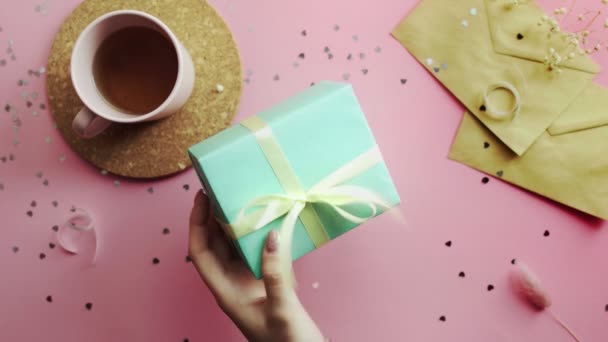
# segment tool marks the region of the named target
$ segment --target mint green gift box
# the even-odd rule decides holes
[[[322,82],[257,115],[270,129],[274,138],[303,188],[309,189],[326,177],[376,146],[375,140],[352,88],[348,83]],[[286,194],[258,141],[251,130],[242,125],[236,125],[190,148],[189,153],[195,169],[211,201],[218,221],[229,224],[234,223],[242,209],[255,198],[275,194]],[[347,181],[343,185],[363,187],[379,196],[391,207],[399,204],[400,200],[385,163],[381,161]],[[272,229],[280,229],[282,222],[282,217],[254,231],[234,240],[234,244],[249,268],[257,278],[261,278],[261,257],[267,234]],[[334,239],[359,225],[338,215],[331,206],[320,203],[306,204],[312,206],[323,226],[328,239]],[[295,225],[292,246],[292,259],[295,260],[316,249],[315,244],[299,218]],[[349,204],[344,209],[359,216],[368,216],[372,213],[369,207],[361,204]],[[375,215],[382,213],[382,208]]]

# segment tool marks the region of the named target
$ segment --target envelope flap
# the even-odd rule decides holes
[[[564,58],[574,51],[574,58],[562,62],[561,67],[582,71],[595,74],[599,72],[600,68],[589,56],[576,53],[577,47],[570,44],[564,39],[562,34],[550,34],[550,28],[548,21],[552,19],[547,17],[544,11],[533,1],[522,2],[514,6],[510,0],[485,0],[487,14],[491,36],[495,51],[499,53],[543,63],[548,54],[550,49],[553,49]],[[539,25],[539,24],[544,16],[548,20]]]
[[[588,86],[564,112],[548,129],[550,135],[556,136],[604,126],[608,125],[608,89],[593,83]]]

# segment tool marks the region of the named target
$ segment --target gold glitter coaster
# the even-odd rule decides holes
[[[170,175],[184,170],[191,165],[186,151],[189,147],[228,127],[237,110],[242,88],[241,64],[236,44],[229,29],[223,20],[211,6],[202,0],[88,0],[79,5],[64,23],[56,37],[48,61],[47,88],[50,104],[59,129],[64,138],[80,156],[100,168],[121,176],[136,178],[154,178]],[[121,9],[131,9],[143,11],[159,18],[170,27],[192,56],[196,71],[196,81],[191,98],[182,110],[169,118],[154,122],[137,124],[114,124],[98,137],[91,139],[80,139],[71,129],[72,121],[83,105],[73,87],[70,76],[70,60],[74,44],[79,35],[89,23],[105,13]],[[220,84],[222,91],[217,91]]]

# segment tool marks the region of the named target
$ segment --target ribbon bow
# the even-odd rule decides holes
[[[345,182],[361,174],[382,161],[379,149],[376,146],[328,176],[304,193],[273,194],[258,197],[252,200],[241,209],[234,223],[230,225],[233,233],[237,238],[243,236],[261,228],[279,218],[284,217],[280,230],[283,238],[288,239],[292,237],[296,222],[300,216],[311,238],[317,247],[323,244],[329,240],[325,229],[313,209],[308,205],[317,203],[329,205],[341,218],[356,224],[362,223],[377,215],[379,210],[387,210],[391,205],[375,193],[363,187],[354,185],[341,185]],[[343,207],[359,204],[369,208],[369,214],[362,216],[356,215]]]

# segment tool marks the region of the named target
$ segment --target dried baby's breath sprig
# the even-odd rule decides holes
[[[585,27],[578,31],[579,32],[584,31],[588,32],[588,30],[603,13],[603,10],[598,10],[595,14],[593,18],[587,23]],[[587,14],[591,14],[588,12],[587,13],[583,15],[586,16]],[[593,13],[592,11],[591,13]]]
[[[596,53],[602,50],[604,46],[608,46],[608,42],[593,43],[590,37],[593,32],[590,28],[603,13],[603,9],[596,11],[587,11],[578,15],[577,19],[581,22],[585,21],[590,15],[593,15],[582,28],[575,32],[569,32],[562,29],[561,25],[573,11],[578,0],[573,0],[569,7],[560,7],[553,10],[553,16],[544,15],[539,18],[538,26],[547,27],[547,39],[551,40],[557,37],[563,41],[564,46],[559,45],[559,50],[554,47],[550,47],[544,59],[544,63],[549,71],[559,73],[563,72],[562,67],[564,63],[577,57],[577,55],[587,55]],[[608,29],[608,18],[604,23],[604,28]],[[604,5],[608,5],[608,0],[600,0]],[[514,2],[509,0],[511,4]]]
[[[554,18],[550,17],[547,15],[543,15],[539,20],[537,23],[539,27],[540,26],[546,25],[549,29],[548,38],[551,38],[552,35],[556,33],[560,33],[562,31],[558,21]]]
[[[557,72],[558,74],[563,72],[563,69],[561,67],[562,63],[564,60],[560,54],[552,47],[548,49],[548,55],[546,55],[544,59],[544,63],[547,67],[548,70],[552,72]],[[565,58],[570,58],[570,54]]]
[[[528,3],[530,1],[528,0],[508,0],[507,6],[510,8],[511,8]]]
[[[564,7],[560,7],[562,8],[557,8],[554,10],[554,14],[557,15],[565,15],[570,11]]]

